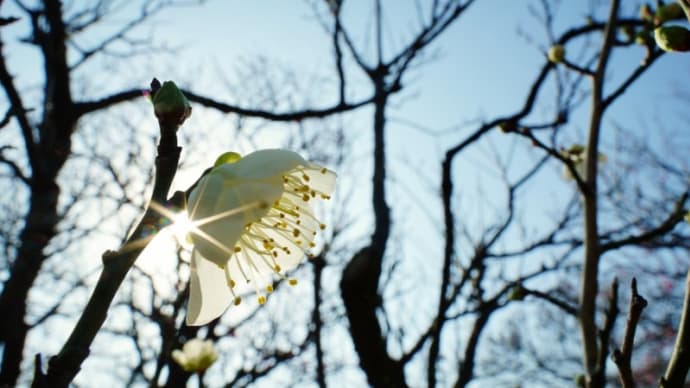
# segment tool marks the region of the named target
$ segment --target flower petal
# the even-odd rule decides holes
[[[185,354],[182,350],[176,349],[174,350],[173,350],[171,355],[174,361],[179,365],[185,365],[187,362],[187,358]]]
[[[279,176],[299,165],[306,166],[310,164],[298,154],[291,151],[276,149],[268,149],[252,152],[233,164],[226,164],[218,167],[231,177],[238,177],[246,179],[262,179]]]
[[[213,263],[203,258],[195,248],[192,254],[190,286],[190,292],[186,322],[187,326],[196,326],[203,325],[209,322],[223,314],[233,300],[231,292],[226,280],[224,270]]]
[[[214,170],[204,177],[198,188],[193,191],[189,202],[190,217],[197,227],[191,234],[194,244],[203,257],[222,267],[226,264],[235,244],[245,230],[247,224],[257,221],[267,213],[270,205],[282,195],[283,189],[281,180],[277,177],[262,181],[244,180],[238,179],[226,181]]]

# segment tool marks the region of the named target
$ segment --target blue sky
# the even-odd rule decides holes
[[[440,172],[439,163],[445,151],[484,121],[516,112],[523,103],[529,87],[544,61],[542,51],[549,47],[542,28],[528,12],[528,5],[538,6],[539,1],[480,0],[428,50],[438,56],[412,70],[403,81],[404,91],[393,98],[388,114],[388,152],[395,220],[400,222],[400,233],[412,230],[425,230],[400,244],[409,263],[400,267],[401,274],[421,273],[431,285],[439,277],[433,266],[419,265],[428,253],[439,260],[442,248],[436,232],[440,215],[436,194]],[[170,9],[157,16],[154,24],[138,31],[142,34],[151,33],[156,43],[178,48],[174,55],[146,54],[133,61],[95,60],[82,70],[90,82],[75,81],[75,93],[96,97],[126,87],[146,87],[152,77],[177,80],[179,84],[219,99],[249,107],[242,90],[227,90],[220,75],[241,84],[241,64],[261,56],[294,72],[301,87],[310,88],[310,106],[329,106],[335,102],[333,61],[329,36],[323,31],[307,1],[263,0],[212,0],[199,7],[193,6]],[[669,135],[650,134],[649,140],[662,146],[669,136],[677,136],[676,146],[689,143],[686,117],[680,115],[687,103],[678,103],[676,95],[689,87],[689,55],[665,55],[611,110],[605,121],[604,147],[615,140],[611,127],[616,122],[643,136],[646,131],[663,131]],[[467,211],[468,224],[485,222],[495,214],[473,205],[483,196],[478,187],[491,194],[497,186],[496,175],[492,175],[490,153],[492,146],[505,156],[519,140],[509,136],[494,136],[457,160],[456,179],[461,188],[458,207]],[[370,108],[347,116],[348,131],[355,145],[351,169],[360,173],[342,178],[346,185],[364,187],[356,193],[353,212],[361,215],[362,236],[368,231],[371,112]],[[400,40],[409,37],[418,27],[412,1],[387,0],[383,2],[387,23],[384,33],[387,54],[400,47]],[[554,164],[550,174],[539,177],[542,186],[533,190],[541,195],[528,206],[536,219],[548,222],[548,206],[557,205],[573,188],[560,179],[560,167]],[[177,180],[178,188],[186,187],[221,152],[234,145],[247,153],[254,146],[247,143],[232,145],[226,140],[186,148],[185,158],[194,162],[196,168]],[[36,87],[41,65],[31,50],[9,43],[4,50],[10,53],[10,66],[22,87]],[[371,36],[372,8],[367,2],[350,0],[345,9],[345,24],[361,48]],[[555,20],[557,35],[567,27],[584,22],[591,1],[562,0]],[[182,131],[220,131],[232,125],[231,119],[219,117],[199,108]],[[609,71],[615,78],[625,74],[640,62],[642,49],[634,47],[614,56]],[[575,112],[565,138],[572,142],[583,141],[590,106],[586,102]],[[372,90],[359,70],[349,66],[347,72],[354,85],[348,92],[351,101],[367,95]],[[554,112],[546,98],[532,121],[551,118]],[[274,133],[261,137],[260,147],[278,146],[283,139]],[[541,154],[527,150],[514,157],[517,172],[522,161],[532,160]],[[3,30],[5,42],[27,30],[19,24]],[[128,9],[104,25],[104,31],[124,20],[134,9]],[[433,136],[404,123],[415,123],[439,134]],[[3,6],[3,14],[18,14],[8,0]],[[435,299],[433,287],[417,290]],[[596,16],[605,15],[605,7],[597,6]],[[132,103],[139,109],[147,104],[143,100]],[[632,7],[623,12],[629,16],[636,13]],[[143,125],[152,126],[152,117],[146,118]],[[489,195],[484,199],[498,201],[501,197]],[[535,39],[531,43],[522,33]],[[259,125],[252,121],[249,130]],[[282,125],[274,125],[277,133]],[[87,36],[85,42],[96,40]]]

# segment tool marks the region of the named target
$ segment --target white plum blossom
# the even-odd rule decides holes
[[[272,149],[257,151],[242,157],[234,153],[227,153],[220,157],[215,167],[202,177],[189,194],[187,209],[189,218],[194,226],[190,233],[194,246],[191,262],[190,294],[186,321],[188,325],[203,325],[222,315],[231,303],[240,304],[239,294],[250,287],[256,292],[260,305],[266,302],[265,293],[271,293],[274,279],[284,279],[293,285],[298,281],[286,278],[285,273],[296,267],[315,245],[316,233],[326,227],[313,214],[311,204],[317,200],[328,200],[334,189],[336,176],[334,172],[305,160],[299,154],[285,150]]]
[[[217,360],[218,354],[211,340],[202,340],[197,338],[193,338],[184,344],[182,350],[177,349],[173,350],[171,355],[174,361],[186,371],[190,372],[203,373]]]
[[[566,149],[561,151],[561,155],[572,162],[578,175],[582,179],[584,179],[586,166],[586,147],[579,144],[575,144]],[[564,179],[569,181],[574,179],[570,169],[566,166],[563,166],[563,175]],[[608,157],[604,154],[598,151],[597,158],[598,163],[607,163]]]

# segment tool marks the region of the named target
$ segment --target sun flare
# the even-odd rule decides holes
[[[194,223],[189,219],[187,212],[184,210],[172,216],[172,224],[168,227],[171,234],[175,240],[177,240],[180,245],[187,246],[191,246],[191,241],[189,237],[189,233],[190,233],[196,228]]]

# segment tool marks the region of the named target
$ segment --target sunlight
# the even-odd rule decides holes
[[[178,213],[174,214],[171,218],[173,222],[168,228],[169,231],[174,239],[182,246],[187,246],[191,245],[191,240],[189,236],[190,232],[195,229],[195,225],[188,217],[187,212],[184,210]]]

